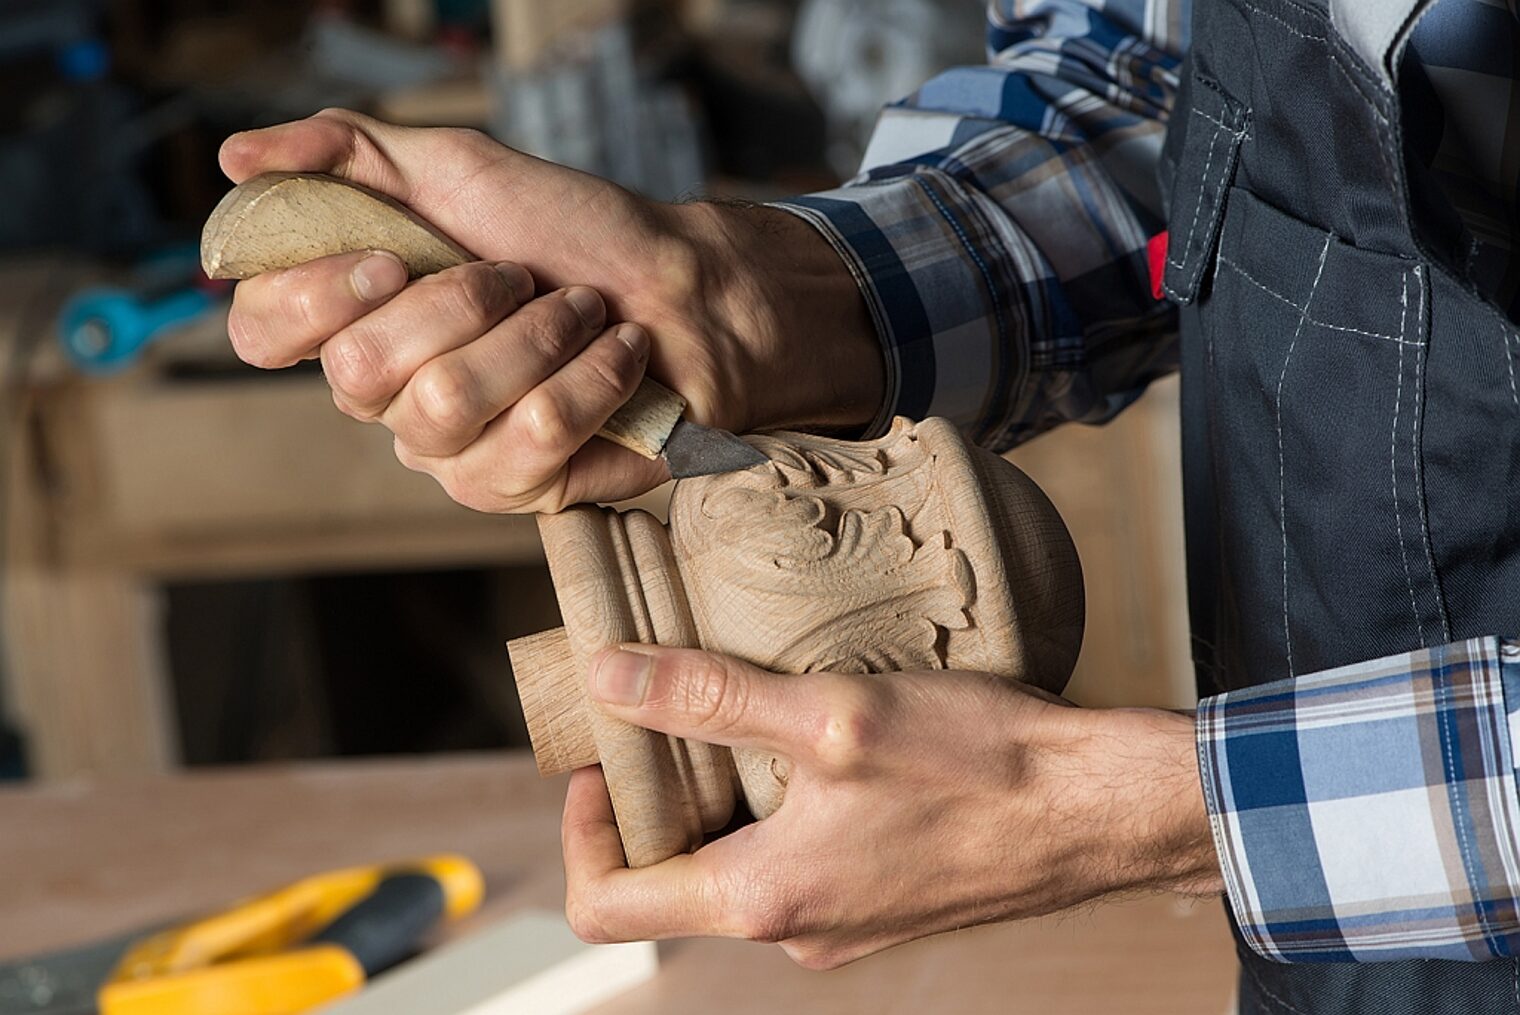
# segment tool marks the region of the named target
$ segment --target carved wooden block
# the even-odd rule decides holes
[[[583,506],[538,519],[565,626],[508,644],[539,768],[546,774],[602,763],[630,866],[645,866],[693,848],[731,818],[738,794],[758,818],[780,807],[786,786],[787,759],[681,740],[613,720],[585,701],[584,681],[590,656],[609,644],[634,641],[721,651],[780,673],[963,669],[987,671],[1059,692],[1071,673],[1081,643],[1084,603],[1079,561],[1064,524],[1040,489],[1017,468],[984,450],[968,447],[951,424],[938,418],[914,424],[899,418],[888,435],[856,444],[787,432],[745,438],[772,459],[767,467],[679,482],[673,496],[668,529],[647,513]]]

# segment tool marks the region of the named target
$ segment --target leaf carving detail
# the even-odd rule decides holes
[[[836,512],[819,497],[743,487],[731,487],[715,492],[703,505],[704,513],[716,522],[720,541],[734,554],[735,582],[753,594],[782,600],[766,609],[801,625],[790,622],[767,659],[772,668],[789,672],[829,670],[879,672],[898,669],[937,668],[944,666],[943,633],[970,626],[968,610],[975,598],[974,574],[964,553],[951,545],[948,532],[938,531],[920,547],[908,534],[906,517],[898,507]]]
[[[837,484],[854,484],[863,476],[884,476],[888,469],[887,455],[882,447],[838,442],[797,444],[762,438],[755,441],[758,448],[770,458],[778,473],[789,487],[814,488]]]

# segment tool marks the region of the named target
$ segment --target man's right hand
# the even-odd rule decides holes
[[[270,369],[319,355],[339,409],[390,428],[401,463],[434,476],[455,500],[481,511],[556,511],[571,503],[619,499],[645,491],[667,478],[664,466],[592,437],[648,371],[688,399],[691,420],[734,430],[865,424],[879,405],[884,381],[881,354],[860,293],[841,259],[811,226],[781,210],[708,204],[668,205],[645,200],[601,179],[515,152],[474,131],[400,128],[337,109],[301,121],[233,136],[222,148],[222,167],[236,183],[267,171],[327,172],[393,196],[484,260],[411,282],[399,260],[384,251],[338,255],[239,283],[228,329],[240,357]]]

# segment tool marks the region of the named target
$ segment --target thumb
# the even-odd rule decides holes
[[[346,109],[327,109],[304,119],[234,134],[223,143],[219,155],[220,167],[236,184],[267,171],[324,173],[349,180],[431,213],[443,211],[430,205],[446,204],[445,196],[457,193],[487,162],[509,151],[477,132],[398,126]]]
[[[223,171],[237,184],[261,173],[275,171],[325,173],[351,179],[379,190],[391,192],[384,184],[395,180],[384,178],[395,173],[395,168],[375,164],[375,158],[382,150],[376,136],[399,129],[366,116],[346,110],[330,109],[303,119],[233,134],[220,146],[219,159]]]
[[[591,659],[587,693],[606,713],[640,726],[673,735],[732,747],[753,748],[795,755],[802,752],[814,738],[810,734],[825,720],[811,680],[804,676],[779,676],[732,657],[691,649],[680,649],[638,644],[626,644],[606,649]]]

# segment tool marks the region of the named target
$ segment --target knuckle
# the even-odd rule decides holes
[[[483,130],[466,127],[437,127],[440,144],[449,151],[451,167],[464,179],[468,179],[498,163],[506,150],[502,144]]]
[[[575,345],[584,328],[575,313],[560,300],[553,300],[543,307],[541,315],[536,313],[523,330],[522,337],[533,357],[540,362],[558,364]]]
[[[376,419],[376,415],[358,406],[351,401],[338,388],[333,388],[331,392],[332,402],[339,412],[351,418],[361,422],[372,422]]]
[[[483,332],[502,318],[513,297],[503,277],[492,266],[477,262],[452,269],[439,278],[447,280],[447,285],[442,286],[446,313],[452,318],[469,324]]]
[[[471,481],[464,481],[439,475],[434,473],[435,477],[451,499],[462,506],[474,511],[485,513],[494,513],[497,509],[495,500],[477,484]]]
[[[371,402],[385,395],[388,379],[387,363],[374,338],[358,328],[347,330],[325,343],[322,349],[323,369],[330,384],[354,401]]]
[[[445,464],[424,469],[440,484],[451,499],[462,506],[477,512],[491,514],[511,513],[522,510],[525,500],[524,495],[514,490],[502,489],[475,473],[462,473],[458,470],[449,468]]]
[[[418,412],[425,424],[440,433],[452,435],[467,430],[476,424],[474,406],[475,400],[472,379],[467,369],[449,360],[433,360],[422,367],[414,377],[415,401]]]
[[[831,919],[821,920],[817,900],[830,892],[827,883],[819,881],[817,867],[793,852],[751,857],[751,862],[706,863],[702,866],[709,872],[702,887],[708,908],[722,914],[718,930],[722,935],[771,944],[796,943],[833,924]],[[702,859],[700,850],[695,856]]]
[[[605,944],[615,942],[615,938],[608,930],[598,910],[596,903],[581,890],[567,889],[565,912],[566,918],[573,933],[581,940],[590,944]]]
[[[781,898],[766,891],[740,905],[737,911],[737,930],[740,936],[748,940],[764,943],[779,943],[794,936],[797,923],[796,908]]]
[[[700,661],[687,667],[672,687],[673,705],[692,718],[704,729],[717,732],[731,726],[744,714],[748,697],[748,683],[740,671],[723,660],[705,656]]]
[[[551,395],[535,390],[528,393],[518,403],[521,408],[523,437],[531,448],[541,454],[556,458],[566,458],[576,447],[571,424],[563,408]]]
[[[744,935],[749,940],[764,943],[779,943],[789,936],[788,930],[789,922],[785,914],[767,907],[758,910],[748,915]]]
[[[298,268],[279,281],[287,283],[280,286],[277,302],[277,307],[280,315],[290,321],[300,333],[313,336],[324,335],[330,330],[323,326],[321,306],[310,286],[296,284],[305,273]]]
[[[404,467],[415,472],[427,472],[423,459],[412,451],[400,437],[394,437],[393,442],[393,450],[395,458]]]
[[[494,146],[497,143],[482,131],[477,129],[465,127],[445,127],[439,128],[442,138],[463,148],[482,149]]]
[[[782,944],[783,950],[794,963],[803,968],[812,971],[827,971],[839,968],[847,962],[846,956],[840,950],[824,945],[809,943],[788,942]]]
[[[227,327],[229,339],[239,359],[252,366],[263,368],[271,368],[277,365],[266,340],[264,330],[255,323],[251,316],[237,307],[235,295],[234,308],[229,312]]]
[[[857,772],[865,767],[881,735],[881,720],[871,695],[857,684],[847,684],[834,689],[820,722],[813,747],[815,757],[822,766],[842,774]]]
[[[723,934],[759,942],[776,943],[795,937],[801,932],[804,910],[800,900],[807,889],[799,878],[799,873],[788,860],[784,863],[776,861],[762,861],[758,864],[710,865],[703,886],[703,892],[712,909],[725,915]]]
[[[635,371],[633,357],[621,341],[614,340],[606,345],[607,354],[590,358],[589,365],[593,378],[588,385],[596,388],[605,399],[621,401],[629,391]]]

